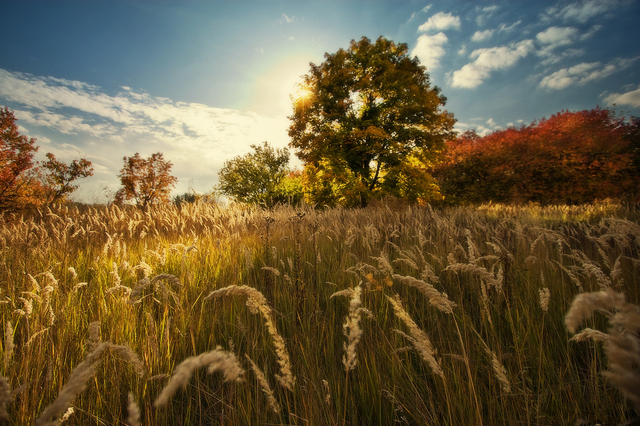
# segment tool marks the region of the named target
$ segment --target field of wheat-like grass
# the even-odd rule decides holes
[[[497,425],[622,424],[638,417],[640,410],[640,230],[637,213],[614,203],[571,207],[507,206],[491,205],[474,208],[376,207],[358,210],[279,207],[271,211],[201,205],[167,206],[148,211],[113,207],[47,209],[31,217],[3,217],[0,233],[0,323],[3,332],[0,357],[0,425],[251,425]]]

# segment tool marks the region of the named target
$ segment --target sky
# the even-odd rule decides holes
[[[277,148],[287,147],[291,96],[311,63],[321,64],[325,54],[348,48],[351,40],[385,38],[408,45],[410,55],[419,57],[434,84],[448,100],[444,108],[455,115],[457,131],[474,129],[482,135],[506,127],[528,124],[561,111],[613,107],[619,114],[640,116],[640,0],[477,1],[357,0],[330,1],[89,0],[68,1],[0,0],[0,25],[5,39],[0,56],[0,105],[15,112],[21,133],[36,139],[40,161],[49,151],[65,162],[84,157],[93,163],[95,176],[82,180],[73,199],[88,203],[108,201],[120,186],[118,176],[124,157],[162,152],[173,165],[172,173],[180,180],[173,195],[193,190],[203,194],[218,184],[218,172],[227,160],[252,152],[251,145],[266,141]],[[292,155],[292,167],[302,163]]]

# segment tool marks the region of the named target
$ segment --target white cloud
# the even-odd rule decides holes
[[[579,31],[573,27],[560,27],[552,26],[541,32],[536,35],[536,39],[543,47],[537,52],[539,56],[546,57],[549,59],[542,64],[556,63],[561,58],[554,55],[554,51],[560,47],[567,46],[574,43],[578,37]]]
[[[573,85],[581,85],[586,83],[604,78],[629,67],[634,62],[640,58],[640,57],[625,59],[618,58],[608,64],[603,64],[599,62],[585,63],[581,63],[572,67],[561,69],[543,78],[540,83],[540,87],[552,90],[560,90]]]
[[[0,70],[0,101],[14,110],[20,127],[26,130],[25,134],[44,134],[48,152],[68,152],[70,144],[94,163],[96,169],[110,171],[101,178],[82,180],[81,186],[84,197],[99,190],[98,185],[103,185],[106,178],[114,189],[118,186],[117,175],[122,165],[122,157],[132,155],[137,152],[144,156],[160,151],[174,164],[173,172],[179,179],[178,191],[185,192],[190,179],[194,180],[195,190],[206,191],[217,182],[217,172],[226,160],[250,151],[249,145],[268,141],[273,147],[285,147],[289,140],[286,131],[289,123],[284,114],[269,117],[251,112],[209,107],[203,104],[180,102],[136,92],[127,87],[115,95],[106,94],[101,88],[78,82]]]
[[[508,46],[478,49],[473,51],[470,56],[474,61],[464,66],[459,70],[453,72],[451,83],[453,87],[466,88],[471,88],[476,87],[489,77],[492,71],[509,68],[533,51],[533,40],[525,40],[517,43],[513,43]]]
[[[440,32],[434,35],[422,35],[418,38],[416,46],[411,53],[412,56],[417,56],[422,64],[426,66],[428,70],[438,68],[440,64],[440,59],[445,53],[443,45],[447,43],[448,39],[444,33]]]
[[[580,37],[581,40],[585,40],[589,38],[598,31],[602,28],[602,25],[593,25],[589,31],[580,36]]]
[[[489,38],[493,35],[494,31],[494,30],[489,29],[487,30],[481,31],[477,31],[473,34],[472,39],[472,41],[479,42],[485,40]]]
[[[584,49],[578,49],[570,48],[564,50],[560,53],[552,53],[543,49],[541,49],[538,53],[539,56],[545,56],[544,60],[541,61],[541,65],[546,66],[554,64],[559,62],[567,58],[569,58],[584,55]]]
[[[284,13],[282,15],[282,20],[281,18],[280,23],[285,23],[289,24],[295,21],[295,16],[290,17]]]
[[[441,31],[446,30],[451,28],[456,29],[460,29],[460,18],[449,13],[440,12],[430,17],[424,24],[423,24],[418,28],[418,32]]]
[[[512,30],[520,24],[523,21],[519,20],[514,23],[510,25],[503,23],[499,25],[498,30],[500,32],[508,32]]]
[[[566,21],[576,21],[581,23],[585,23],[595,16],[599,16],[612,9],[618,6],[619,2],[616,0],[585,0],[570,4],[561,8],[555,7],[547,9],[547,15],[550,17],[558,17]]]
[[[640,108],[640,86],[638,86],[638,89],[623,93],[613,93],[605,97],[604,100],[608,105],[628,105],[628,106]]]
[[[571,85],[579,83],[584,79],[595,69],[602,65],[598,62],[594,63],[582,63],[572,67],[559,70],[550,75],[543,78],[540,83],[541,87],[549,89],[557,89],[555,90],[563,89]]]
[[[571,44],[573,43],[578,33],[577,29],[573,27],[558,27],[554,26],[546,29],[546,30],[541,32],[536,35],[536,39],[541,43],[546,45],[550,45],[555,47],[560,46]]]
[[[408,19],[406,23],[412,22],[414,18],[420,13],[427,13],[432,6],[433,5],[428,5],[424,7],[420,10],[420,11],[412,13],[410,18]]]
[[[102,136],[115,133],[117,128],[107,123],[93,124],[87,123],[82,117],[75,115],[64,115],[46,111],[45,112],[15,111],[15,115],[18,120],[22,120],[36,126],[50,128],[67,135],[85,133],[92,136]]]
[[[491,17],[499,8],[497,5],[489,6],[481,8],[476,6],[475,10],[477,14],[476,18],[476,22],[478,26],[482,26],[486,23],[487,19]]]

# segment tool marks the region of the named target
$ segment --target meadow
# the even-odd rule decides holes
[[[280,207],[268,210],[198,204],[159,207],[148,211],[115,207],[58,207],[29,216],[3,217],[0,233],[0,324],[2,328],[0,395],[0,425],[379,425],[486,425],[631,424],[640,410],[640,342],[640,228],[637,211],[613,202],[576,206],[492,206],[444,208],[379,205],[360,210]]]

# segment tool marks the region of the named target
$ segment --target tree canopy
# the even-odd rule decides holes
[[[0,109],[0,211],[18,210],[33,202],[34,195],[33,186],[36,182],[33,175],[28,173],[35,165],[33,158],[38,149],[33,138],[30,139],[18,132],[15,115],[8,108]]]
[[[158,152],[153,154],[148,158],[142,158],[138,152],[133,157],[124,157],[124,165],[120,172],[119,177],[121,181],[122,187],[116,194],[116,202],[133,201],[137,206],[145,209],[156,204],[170,202],[170,192],[176,184],[178,179],[170,174],[172,166],[172,162],[165,160],[162,153]]]
[[[69,164],[57,160],[53,153],[46,153],[47,161],[42,163],[42,167],[45,171],[44,180],[46,183],[44,192],[45,196],[46,204],[51,204],[74,192],[79,186],[73,183],[79,179],[86,178],[93,175],[93,170],[92,163],[86,159],[74,160]]]
[[[223,194],[239,202],[272,206],[277,203],[291,201],[296,201],[301,198],[301,189],[296,187],[295,175],[291,175],[288,165],[289,161],[289,150],[285,148],[273,148],[266,141],[261,145],[250,145],[254,152],[239,156],[225,162],[223,168],[218,172],[219,180],[218,190]]]
[[[447,201],[454,203],[504,202],[577,203],[583,203],[605,198],[636,199],[640,196],[640,141],[639,134],[640,122],[636,117],[629,121],[617,116],[612,110],[597,108],[576,112],[564,111],[526,126],[496,131],[483,137],[478,136],[475,132],[466,132],[449,143],[446,159],[435,172]]]
[[[15,212],[44,205],[49,205],[61,201],[79,187],[73,184],[76,180],[92,176],[93,172],[92,163],[86,159],[74,160],[68,165],[56,159],[53,153],[46,153],[47,161],[42,163],[35,162],[34,157],[39,148],[35,144],[36,140],[20,134],[18,130],[15,114],[6,107],[0,110],[0,212]]]
[[[305,192],[309,193],[313,202],[364,206],[371,197],[392,195],[413,200],[427,199],[438,191],[430,176],[429,169],[442,153],[446,140],[452,138],[452,130],[455,120],[452,114],[442,109],[446,101],[438,87],[431,87],[428,74],[417,58],[409,57],[406,43],[397,44],[382,37],[373,42],[364,36],[360,41],[352,41],[348,49],[325,55],[325,61],[319,65],[311,63],[309,74],[304,75],[299,96],[293,99],[293,113],[289,129],[290,145],[305,164]]]

